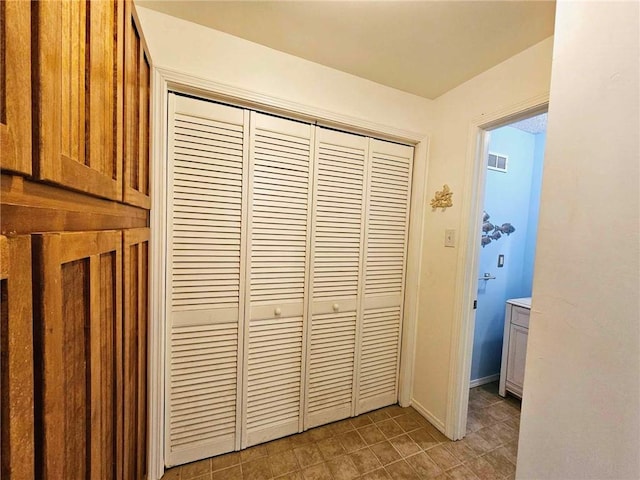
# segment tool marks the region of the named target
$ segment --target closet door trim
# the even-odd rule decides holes
[[[152,202],[154,206],[151,217],[151,229],[160,233],[164,230],[165,202],[165,161],[167,153],[166,136],[166,123],[168,108],[168,92],[173,91],[221,102],[240,105],[314,123],[318,126],[345,130],[415,146],[413,177],[421,180],[417,185],[413,185],[411,204],[412,208],[405,299],[405,310],[410,316],[404,319],[403,348],[400,379],[399,400],[404,407],[410,404],[414,371],[415,337],[406,333],[415,331],[423,227],[427,201],[426,172],[429,136],[426,131],[413,131],[369,121],[296,102],[237,87],[152,65],[152,103],[151,107],[152,149],[151,170],[156,187],[152,193]],[[150,478],[160,478],[164,470],[163,434],[164,430],[163,400],[164,396],[164,299],[166,295],[164,275],[166,241],[162,234],[152,236],[152,256],[151,269],[157,273],[152,276],[152,297],[151,314],[159,323],[157,327],[152,324],[150,328],[151,359],[150,385]]]

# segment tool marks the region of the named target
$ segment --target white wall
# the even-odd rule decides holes
[[[450,386],[450,369],[458,354],[451,342],[454,331],[460,323],[462,296],[461,286],[465,282],[463,269],[468,253],[464,246],[469,233],[468,218],[473,187],[473,154],[476,148],[475,139],[470,137],[471,126],[483,124],[483,119],[516,109],[548,94],[551,65],[551,57],[553,38],[549,38],[511,58],[450,91],[435,100],[435,124],[431,138],[427,192],[428,199],[446,183],[452,188],[454,206],[444,212],[426,209],[424,220],[424,234],[420,289],[420,308],[416,342],[415,375],[413,391],[413,402],[442,428],[447,424],[447,403],[452,393]],[[458,233],[458,248],[444,248],[443,243],[445,229],[456,229]]]
[[[640,161],[639,28],[640,8],[638,2],[559,2],[557,8],[547,147],[543,179],[539,230],[518,459],[517,479],[640,479]]]
[[[218,31],[138,6],[137,11],[154,66],[165,68],[234,87],[379,124],[416,132],[428,132],[432,119],[432,101],[388,87],[336,70]]]

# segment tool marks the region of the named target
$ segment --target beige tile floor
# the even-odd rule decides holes
[[[395,405],[250,448],[170,469],[165,474],[162,480],[251,480],[284,479],[309,480],[375,479],[502,480],[514,478],[521,402],[513,398],[502,399],[497,393],[497,383],[470,389],[467,435],[462,441],[451,442],[412,408],[402,408]]]

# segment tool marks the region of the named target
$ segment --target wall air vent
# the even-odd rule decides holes
[[[508,171],[507,170],[508,158],[506,155],[495,153],[489,152],[488,159],[488,169],[504,172]]]

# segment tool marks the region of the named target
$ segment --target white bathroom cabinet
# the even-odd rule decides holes
[[[499,391],[500,395],[504,397],[508,391],[520,398],[522,397],[529,325],[531,298],[527,297],[507,300],[506,305],[502,356]]]

